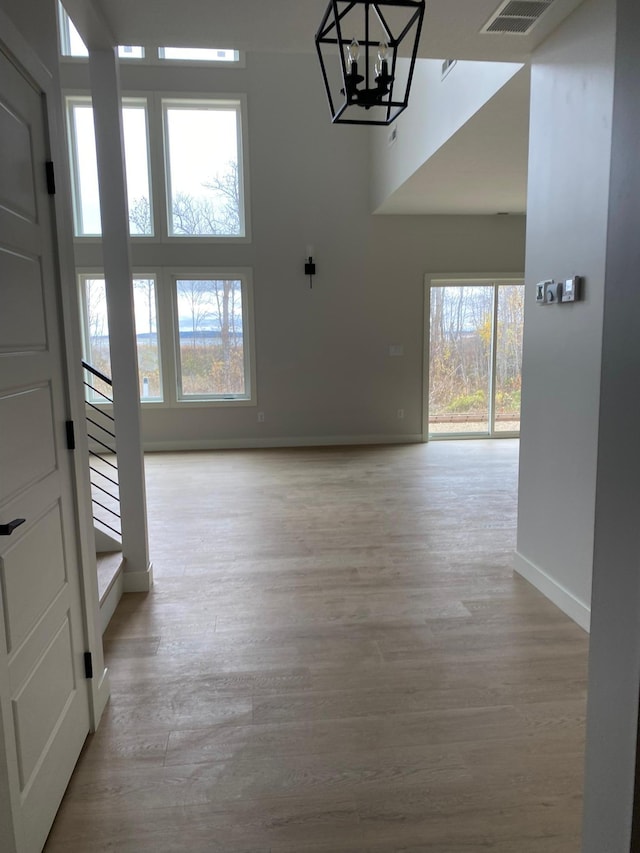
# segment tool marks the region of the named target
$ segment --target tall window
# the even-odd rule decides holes
[[[163,396],[158,333],[156,285],[155,276],[135,278],[133,282],[140,396],[144,400],[161,400]],[[111,360],[106,299],[105,281],[103,276],[87,274],[81,274],[80,279],[80,295],[83,324],[84,352],[85,360],[102,373],[111,376]]]
[[[245,235],[245,224],[241,165],[242,161],[241,117],[240,103],[232,101],[167,101],[163,102],[167,194],[168,200],[168,231],[170,236],[191,237],[241,237]]]
[[[246,278],[232,278],[175,277],[173,291],[176,322],[178,369],[178,398],[183,400],[206,399],[250,399],[250,342],[248,318],[248,284]]]
[[[75,26],[69,17],[61,3],[58,3],[58,19],[60,43],[60,52],[62,56],[71,57],[88,57],[88,50],[83,40]]]
[[[68,97],[67,102],[69,140],[72,170],[75,225],[76,236],[99,236],[101,232],[98,179],[93,112],[91,100],[85,97]],[[149,167],[147,105],[145,100],[124,99],[122,112],[125,159],[129,205],[129,226],[131,235],[150,236],[154,234]]]

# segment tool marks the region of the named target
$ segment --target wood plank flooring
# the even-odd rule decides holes
[[[587,635],[510,569],[515,537],[518,446],[516,441],[459,441],[407,446],[160,454],[147,456],[150,541],[157,583],[151,595],[125,595],[104,638],[113,694],[99,731],[88,740],[45,849],[49,853],[174,853],[479,853],[578,853],[581,814],[587,650]]]

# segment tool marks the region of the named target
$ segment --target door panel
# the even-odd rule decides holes
[[[31,136],[29,121],[20,115],[21,106],[20,97],[21,81],[13,79],[3,86],[4,97],[0,98],[0,137],[3,141],[3,149],[12,154],[11,158],[7,157],[0,158],[0,203],[15,214],[34,222],[36,218],[36,195],[34,181]]]
[[[62,524],[59,505],[55,505],[15,543],[11,546],[0,560],[0,577],[4,590],[4,611],[7,649],[9,653],[20,646],[50,604],[63,589],[67,581],[64,549],[61,534]],[[44,559],[40,549],[43,541],[48,543],[49,549]]]
[[[0,394],[0,468],[2,475],[0,486],[0,505],[22,490],[41,481],[57,468],[54,440],[51,389],[49,385]]]
[[[66,386],[58,305],[50,200],[46,192],[45,165],[47,154],[43,97],[0,52],[0,301],[3,307],[0,323],[0,525],[21,517],[27,520],[9,535],[0,535],[0,800],[8,789],[11,807],[7,820],[13,827],[8,853],[40,853],[89,728],[89,699],[83,657],[85,645],[70,460],[65,444]]]
[[[490,430],[490,371],[491,359],[490,334],[493,299],[493,286],[481,284],[432,286],[430,302],[429,412],[430,432],[434,434],[477,434],[488,435]]]
[[[0,315],[0,352],[26,351],[46,348],[46,338],[41,268],[38,259],[19,254],[4,246],[0,246],[0,301],[2,308]]]
[[[47,741],[56,728],[73,698],[76,688],[75,674],[72,666],[73,654],[70,623],[67,613],[65,618],[42,657],[12,701],[14,729],[20,775],[21,791],[26,789],[41,757],[44,753]],[[44,695],[48,698],[46,702],[40,701]]]
[[[496,339],[495,402],[495,433],[519,432],[520,420],[523,328],[524,320],[524,286],[520,284],[498,287]]]

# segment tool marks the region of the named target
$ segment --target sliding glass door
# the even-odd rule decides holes
[[[517,435],[519,431],[524,290],[524,285],[519,281],[433,280],[429,287],[428,406],[429,438]]]

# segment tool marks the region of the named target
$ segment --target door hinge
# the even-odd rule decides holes
[[[84,657],[85,677],[88,679],[92,679],[93,675],[92,652],[85,652]]]
[[[53,161],[47,161],[45,164],[46,175],[47,191],[49,195],[54,195],[56,192],[55,178],[54,165]]]
[[[75,450],[76,446],[75,441],[75,436],[74,423],[71,419],[71,421],[66,421],[66,432],[67,450]]]

